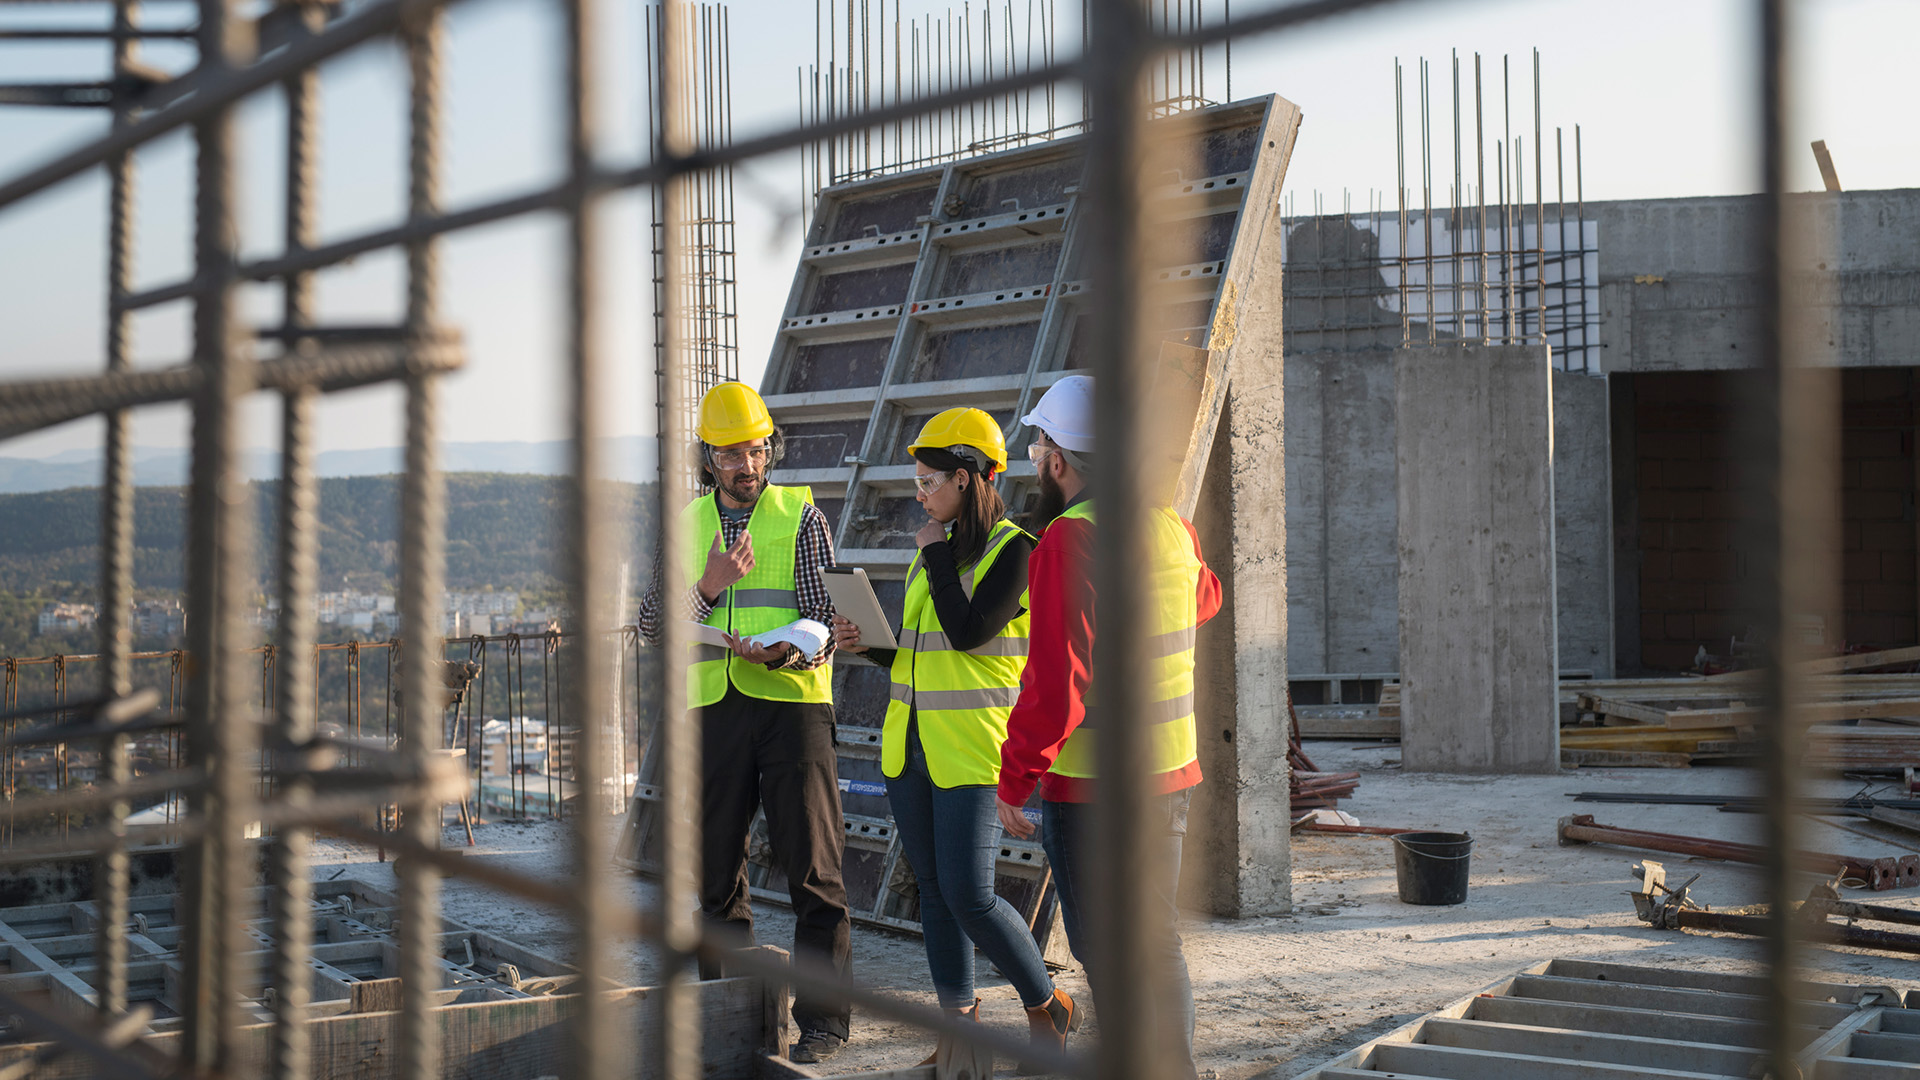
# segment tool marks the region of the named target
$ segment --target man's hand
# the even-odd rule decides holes
[[[791,643],[781,642],[771,647],[763,647],[755,644],[745,637],[737,637],[728,633],[725,638],[737,656],[751,663],[778,666],[787,662],[790,656],[797,654],[798,650]]]
[[[917,547],[923,549],[931,544],[943,541],[947,539],[946,527],[941,522],[931,519],[914,534]]]
[[[1007,832],[1020,839],[1027,839],[1033,836],[1037,827],[1027,819],[1021,808],[996,798],[998,820]]]
[[[860,633],[859,627],[843,617],[837,614],[832,617],[832,628],[835,645],[839,650],[855,653],[865,653],[869,647],[859,643]]]
[[[731,548],[723,548],[722,533],[717,531],[708,553],[704,570],[697,585],[702,597],[710,604],[717,601],[721,593],[751,572],[755,565],[750,532],[743,531],[739,538]]]

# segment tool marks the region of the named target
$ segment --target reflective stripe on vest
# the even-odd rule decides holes
[[[1197,594],[1201,564],[1183,520],[1171,509],[1159,508],[1146,517],[1145,539],[1151,569],[1141,611],[1147,636],[1143,650],[1148,666],[1146,676],[1147,701],[1141,706],[1141,721],[1148,725],[1147,762],[1152,774],[1165,774],[1182,768],[1197,760],[1194,679],[1194,648],[1198,625]],[[1062,776],[1084,779],[1096,776],[1096,709],[1089,695],[1085,720],[1069,737],[1049,771]],[[1096,522],[1091,500],[1070,507],[1061,517]]]
[[[1024,609],[981,646],[967,651],[955,650],[936,610],[925,568],[917,556],[909,571],[899,644],[891,671],[893,680],[882,732],[882,771],[887,777],[899,777],[905,765],[908,722],[914,717],[933,783],[942,787],[997,784],[1001,748],[1026,662],[1029,618]],[[989,572],[1012,537],[1030,535],[1004,519],[990,532],[982,557],[961,573],[961,586],[971,598],[977,579]]]
[[[796,540],[805,507],[812,502],[811,488],[768,485],[756,502],[746,528],[752,539],[755,568],[718,598],[704,624],[741,637],[753,637],[800,619],[795,581]],[[698,643],[689,648],[687,686],[689,708],[714,704],[724,696],[729,682],[747,696],[768,700],[819,703],[831,701],[831,664],[808,670],[771,669],[740,659],[727,649]],[[697,582],[721,523],[715,494],[696,499],[681,513],[689,588]]]

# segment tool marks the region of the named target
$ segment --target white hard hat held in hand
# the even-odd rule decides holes
[[[1054,444],[1070,451],[1090,453],[1094,450],[1094,380],[1091,376],[1073,375],[1059,380],[1045,392],[1030,412],[1021,418],[1022,423],[1043,430]]]

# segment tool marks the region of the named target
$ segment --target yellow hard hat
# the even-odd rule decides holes
[[[700,404],[697,434],[701,441],[710,446],[725,446],[768,437],[774,433],[775,426],[763,400],[751,387],[739,382],[724,382],[707,391]]]
[[[930,418],[908,449],[910,454],[926,449],[952,450],[961,447],[974,448],[991,461],[995,472],[1002,471],[1007,467],[1007,454],[1003,434],[999,425],[987,412],[973,408],[958,407],[943,411]]]

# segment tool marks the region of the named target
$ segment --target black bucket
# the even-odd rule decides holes
[[[1399,897],[1403,903],[1422,905],[1454,905],[1465,902],[1468,888],[1470,855],[1472,843],[1471,835],[1443,832],[1410,832],[1391,836],[1395,846],[1395,866]]]

